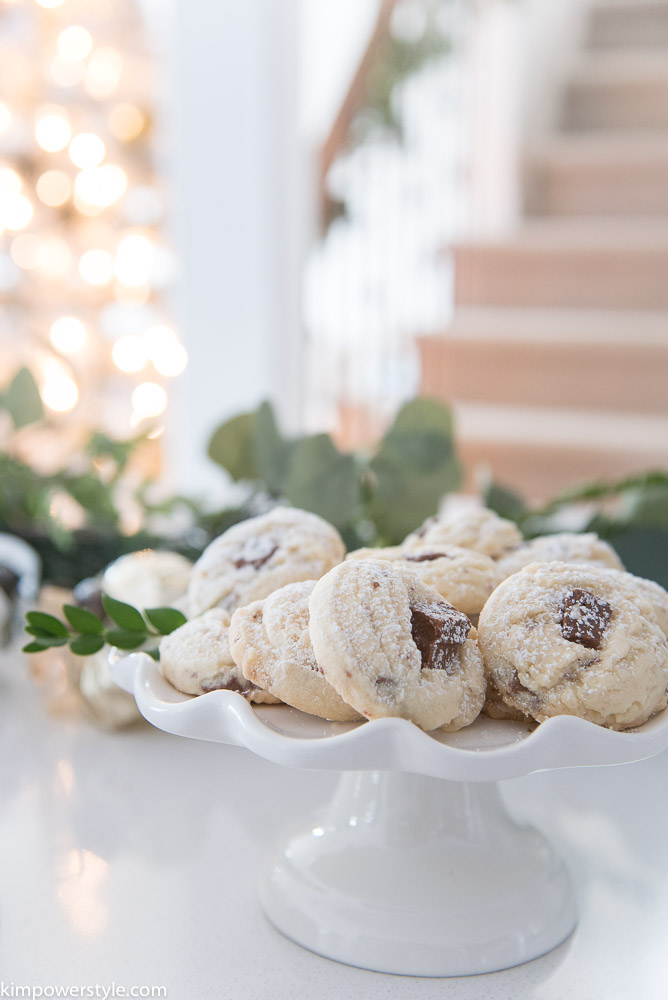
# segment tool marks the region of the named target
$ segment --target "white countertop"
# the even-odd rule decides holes
[[[24,679],[13,679],[0,688],[0,986],[83,987],[165,987],[168,1000],[366,1000],[427,1000],[455,997],[459,1000],[629,1000],[667,1000],[668,980],[668,753],[639,764],[545,773],[503,783],[504,795],[514,814],[546,830],[572,869],[580,897],[581,919],[574,936],[549,956],[505,972],[462,979],[417,979],[366,972],[320,958],[285,939],[263,918],[253,891],[258,862],[281,832],[290,830],[329,796],[336,774],[291,770],[263,761],[244,750],[171,737],[143,724],[120,733],[104,733],[82,718],[58,718],[48,714],[38,688]]]

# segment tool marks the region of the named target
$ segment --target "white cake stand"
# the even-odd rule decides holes
[[[526,724],[480,718],[470,727],[454,734],[427,734],[405,720],[387,719],[355,724],[328,723],[284,706],[251,706],[238,694],[220,690],[195,698],[180,694],[163,679],[152,658],[142,653],[112,657],[112,673],[118,685],[133,694],[144,717],[158,728],[172,734],[245,747],[264,758],[286,766],[344,771],[341,782],[321,816],[279,846],[261,874],[258,895],[267,918],[293,941],[328,958],[375,971],[423,976],[456,976],[497,971],[540,956],[560,944],[574,929],[577,917],[570,877],[545,837],[536,830],[516,823],[506,812],[495,782],[553,768],[612,765],[644,759],[668,748],[668,710],[631,733],[615,733],[573,717],[554,718],[531,730]]]

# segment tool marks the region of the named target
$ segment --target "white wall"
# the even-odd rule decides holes
[[[307,183],[297,143],[297,0],[177,0],[169,39],[165,77],[171,87],[162,137],[172,178],[171,208],[172,237],[181,268],[175,291],[176,322],[189,355],[188,369],[172,387],[165,450],[168,487],[192,493],[207,492],[214,504],[221,474],[204,458],[207,439],[219,421],[272,396],[290,425],[296,422],[299,409],[299,283],[303,221],[300,211],[300,188]]]

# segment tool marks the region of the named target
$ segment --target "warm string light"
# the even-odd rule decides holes
[[[147,331],[143,338],[146,346],[147,353],[157,371],[162,375],[168,377],[174,377],[180,375],[185,369],[187,365],[187,353],[184,347],[179,342],[175,332],[167,326],[155,326]]]
[[[79,400],[79,389],[67,368],[55,358],[47,358],[43,364],[43,380],[40,391],[43,402],[48,408],[57,413],[64,413],[73,409]]]
[[[26,330],[42,325],[42,344],[47,343],[53,355],[40,359],[36,375],[45,406],[54,414],[70,413],[89,388],[90,371],[100,378],[99,357],[109,357],[113,370],[127,378],[128,428],[162,416],[169,399],[162,381],[183,373],[188,357],[174,330],[159,322],[154,298],[169,276],[169,256],[156,238],[154,228],[163,216],[162,198],[152,183],[144,146],[149,139],[149,118],[140,103],[146,75],[139,67],[135,31],[132,58],[128,61],[113,27],[121,27],[120,2],[105,4],[109,28],[102,36],[87,23],[85,5],[77,5],[82,23],[68,23],[66,0],[36,0],[35,6],[18,0],[16,15],[32,20],[43,66],[36,65],[29,45],[19,49],[0,33],[0,61],[12,81],[12,101],[0,102],[0,283],[4,296],[18,294],[19,309],[42,309],[57,281],[70,303],[61,314],[29,321]],[[105,309],[119,309],[110,352],[101,350]],[[96,15],[105,1],[96,0]]]
[[[42,242],[37,236],[30,234],[24,234],[16,237],[12,240],[10,248],[10,255],[15,264],[23,269],[30,270],[37,268],[39,264]]]
[[[79,272],[84,281],[89,285],[99,287],[109,284],[113,276],[114,264],[111,254],[102,249],[90,249],[83,254],[79,261]]]
[[[38,198],[46,205],[50,207],[59,207],[68,201],[72,193],[72,183],[69,176],[63,171],[54,169],[47,171],[38,178],[36,188]]]
[[[114,92],[119,84],[123,68],[123,61],[121,55],[113,48],[101,48],[94,51],[89,59],[84,78],[84,87],[90,96],[99,99],[106,98]]]
[[[161,415],[167,407],[167,395],[163,387],[153,382],[144,382],[137,386],[132,394],[133,420],[135,425],[143,420],[151,419]]]
[[[102,162],[106,153],[106,146],[102,139],[94,133],[80,133],[71,140],[69,147],[69,155],[73,164],[81,169],[96,167]]]
[[[50,329],[50,341],[54,348],[61,353],[69,355],[75,355],[79,353],[86,347],[88,336],[85,325],[80,319],[70,316],[62,316],[53,323]]]
[[[128,103],[121,103],[111,109],[108,122],[110,130],[115,138],[125,142],[129,142],[137,138],[145,128],[145,118],[141,111],[133,105]]]
[[[85,70],[85,65],[81,62],[73,62],[58,55],[52,59],[50,66],[50,73],[53,80],[58,86],[67,88],[75,86],[81,82],[84,76]]]
[[[41,109],[37,116],[35,126],[35,137],[39,145],[44,151],[52,153],[64,149],[69,143],[71,136],[71,127],[67,113],[61,108],[54,106],[50,106]]]
[[[127,176],[121,167],[111,164],[82,169],[77,175],[74,184],[74,197],[76,207],[86,215],[98,214],[118,201],[124,193],[127,187]]]
[[[181,375],[187,365],[187,353],[172,329],[166,326],[153,326],[141,336],[131,334],[120,337],[112,347],[112,359],[119,370],[128,373],[139,373],[151,362],[159,374],[169,378]]]
[[[62,59],[72,62],[79,62],[84,60],[91,52],[93,45],[91,34],[84,27],[77,25],[72,25],[61,31],[57,40],[57,50]]]
[[[126,335],[118,339],[112,348],[112,359],[118,369],[127,373],[138,373],[147,365],[148,357],[140,336]]]

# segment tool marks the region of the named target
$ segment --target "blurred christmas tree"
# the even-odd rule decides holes
[[[139,12],[129,0],[0,0],[0,392],[24,366],[33,373],[48,419],[15,434],[0,422],[0,450],[11,450],[39,468],[60,467],[96,429],[123,438],[143,431],[159,435],[159,422],[167,404],[166,380],[184,370],[187,354],[166,321],[158,299],[172,271],[171,256],[157,233],[163,216],[164,190],[154,174],[152,116],[155,76]]]

